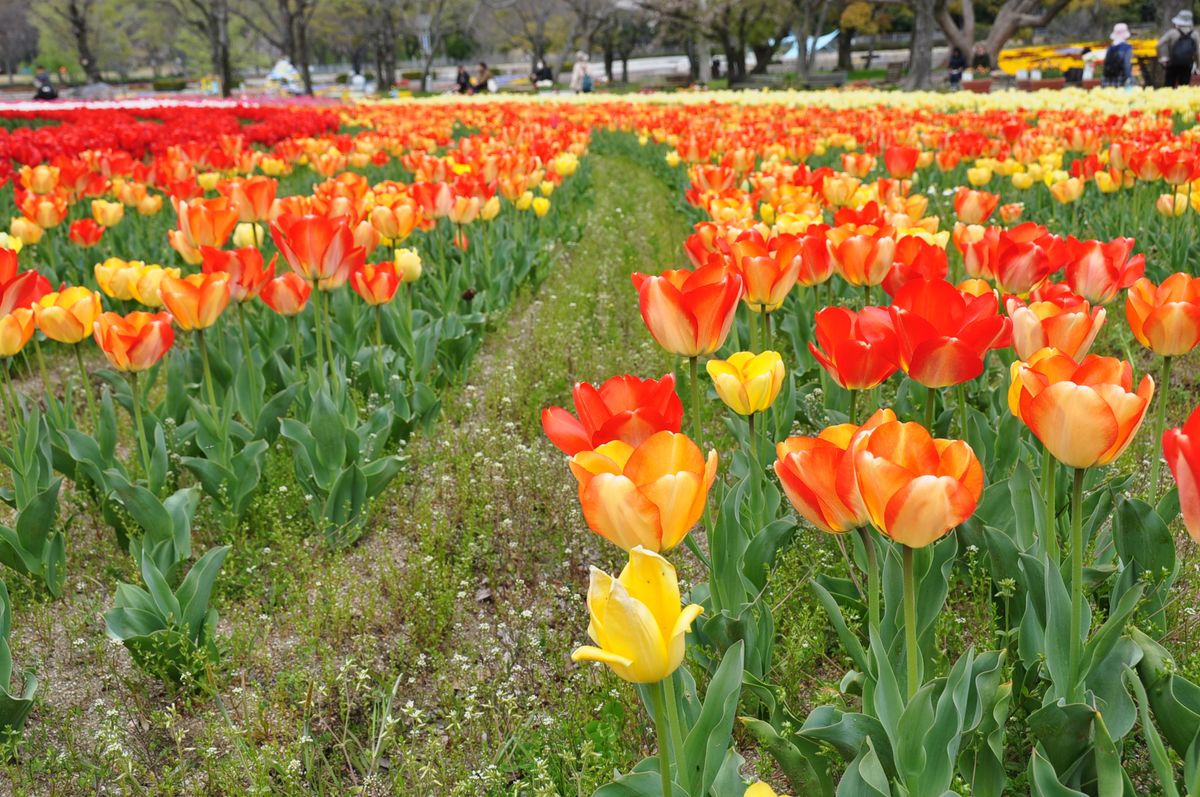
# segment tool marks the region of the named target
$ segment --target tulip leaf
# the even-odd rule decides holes
[[[1125,790],[1125,775],[1121,762],[1120,754],[1105,724],[1102,714],[1096,713],[1094,725],[1094,753],[1096,768],[1096,797],[1123,797]]]
[[[825,611],[844,648],[859,669],[865,671],[868,667],[867,656],[856,634],[850,631],[843,616],[840,608],[830,592],[814,579],[809,581],[809,587]]]
[[[848,766],[838,786],[836,793],[837,797],[891,797],[892,793],[885,770],[870,738],[866,738],[863,750],[859,754]]]
[[[787,779],[793,792],[816,797],[833,797],[833,786],[827,761],[816,744],[801,737],[793,736],[789,738],[782,737],[771,724],[754,718],[743,717],[742,721],[757,743],[771,754]]]
[[[739,641],[726,650],[721,662],[708,686],[700,714],[687,736],[684,745],[685,757],[689,770],[680,776],[691,795],[707,795],[723,763],[725,752],[729,748],[741,689],[743,670],[744,643]]]
[[[1133,628],[1129,635],[1142,651],[1142,657],[1137,666],[1137,672],[1147,694],[1147,700],[1157,725],[1173,749],[1181,756],[1185,756],[1200,733],[1200,687],[1182,676],[1178,671],[1175,663],[1164,648],[1148,636]]]
[[[663,783],[659,772],[647,770],[628,774],[620,777],[616,780],[599,788],[593,793],[591,797],[663,797]],[[688,793],[677,784],[672,783],[672,797],[689,797]],[[646,759],[653,762],[655,767],[659,766],[655,759]]]
[[[196,562],[181,583],[176,595],[182,610],[182,620],[190,631],[194,642],[200,643],[200,634],[214,583],[221,566],[230,549],[228,546],[221,546],[209,550]]]
[[[1053,766],[1048,759],[1041,754],[1035,747],[1031,755],[1029,766],[1031,789],[1031,797],[1088,797],[1084,793],[1067,787],[1061,784]]]

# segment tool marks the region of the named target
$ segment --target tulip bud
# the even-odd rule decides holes
[[[404,248],[395,250],[394,262],[397,273],[401,275],[401,283],[411,283],[419,279],[422,273],[422,262],[419,254],[415,249]]]
[[[31,246],[37,244],[41,239],[44,231],[38,224],[21,216],[15,216],[10,223],[10,229],[11,235],[20,240],[22,244]]]
[[[550,201],[544,197],[538,197],[533,199],[531,203],[533,211],[538,218],[542,218],[549,212],[550,206]]]
[[[197,180],[198,184],[206,191],[211,191],[215,190],[220,180],[221,175],[217,172],[206,172],[198,175]]]
[[[1157,212],[1161,215],[1169,217],[1180,217],[1187,211],[1189,203],[1187,196],[1182,194],[1163,194],[1158,197],[1155,207]]]
[[[746,416],[769,409],[779,394],[785,375],[785,369],[781,356],[775,351],[765,351],[757,355],[750,352],[737,352],[725,360],[712,359],[707,362],[707,369],[718,395],[725,404],[736,413]]]

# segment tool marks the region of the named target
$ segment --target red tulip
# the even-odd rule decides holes
[[[1194,541],[1200,542],[1200,407],[1196,407],[1182,427],[1165,430],[1162,439],[1163,453],[1177,485],[1180,506],[1186,529]]]
[[[297,216],[282,215],[271,226],[272,237],[283,256],[294,271],[321,290],[333,290],[344,284],[353,270],[365,261],[365,250],[354,245],[354,236],[348,218],[339,216],[332,218],[314,215]]]
[[[264,267],[263,256],[258,249],[251,247],[228,251],[207,247],[201,247],[202,265],[202,272],[206,274],[222,272],[230,275],[230,288],[231,298],[238,303],[249,301],[258,296],[265,286],[274,276],[278,255],[272,257],[271,262]]]
[[[881,286],[892,297],[905,284],[918,279],[937,280],[944,279],[948,273],[948,259],[944,249],[918,236],[904,236],[897,242],[892,269],[888,273]]]
[[[68,236],[71,241],[80,247],[89,248],[99,243],[106,229],[91,218],[84,218],[71,223],[69,229]]]
[[[915,147],[893,145],[885,149],[884,156],[885,166],[888,172],[893,178],[906,179],[912,176],[915,171],[920,155],[920,150]]]
[[[1144,256],[1140,254],[1130,258],[1135,239],[1119,237],[1107,242],[1091,240],[1080,241],[1071,237],[1067,242],[1066,282],[1074,292],[1096,304],[1106,304],[1114,298],[1120,290],[1127,288],[1143,276],[1145,267]]]
[[[890,310],[898,341],[899,365],[911,378],[927,387],[936,388],[959,384],[978,377],[984,370],[984,356],[988,350],[1008,346],[1011,329],[1009,319],[998,315],[998,300],[993,293],[975,297],[966,295],[945,281],[918,280],[908,283],[896,295]]]
[[[262,288],[259,297],[267,306],[280,315],[287,317],[298,315],[304,309],[313,287],[295,272],[288,271],[270,281]]]
[[[827,307],[818,312],[815,317],[815,335],[820,348],[810,342],[809,350],[817,361],[841,387],[853,390],[872,389],[892,375],[898,368],[897,341],[890,314],[885,308],[864,307],[859,313],[843,307]]]
[[[572,394],[578,419],[561,407],[549,407],[542,412],[542,428],[553,444],[570,457],[583,450],[591,450],[614,440],[620,440],[635,448],[658,431],[680,432],[683,408],[675,389],[675,379],[671,373],[660,379],[641,379],[628,375],[613,377],[597,387],[587,383],[576,383]]]
[[[394,262],[386,262],[377,264],[364,264],[355,269],[351,274],[350,281],[351,288],[371,306],[386,304],[391,301],[401,283],[401,277],[397,274]]]

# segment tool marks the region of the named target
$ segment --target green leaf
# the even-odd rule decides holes
[[[1097,712],[1094,724],[1094,749],[1097,777],[1096,783],[1097,787],[1096,797],[1123,797],[1125,772],[1122,767],[1120,754],[1105,724],[1101,714]]]
[[[199,645],[204,619],[208,610],[208,605],[215,580],[222,564],[230,549],[228,546],[221,546],[210,550],[195,563],[181,583],[176,595],[178,602],[182,610],[182,619],[188,629],[193,642]]]
[[[821,585],[813,578],[809,583],[809,587],[824,609],[842,644],[859,670],[865,671],[869,668],[866,654],[857,635],[850,631],[843,616],[840,608],[830,592]]]
[[[1031,785],[1031,797],[1088,797],[1083,793],[1067,787],[1061,784],[1052,764],[1035,747],[1031,755],[1029,766]]]
[[[769,722],[743,716],[743,723],[759,745],[770,753],[787,779],[793,792],[814,797],[833,797],[833,785],[829,770],[828,762],[817,745],[801,737],[783,738]]]
[[[686,762],[690,770],[680,775],[691,795],[706,795],[715,779],[729,747],[742,683],[744,647],[739,641],[727,650],[707,689],[701,713],[688,735],[684,744]]]

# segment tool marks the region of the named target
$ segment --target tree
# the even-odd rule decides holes
[[[19,63],[31,61],[36,57],[38,50],[38,31],[32,24],[28,16],[28,6],[26,0],[0,0],[0,17],[6,21],[0,28],[0,64],[8,76],[8,82],[12,85]]]
[[[794,0],[793,12],[797,21],[793,27],[794,34],[798,50],[796,65],[796,75],[802,82],[809,74],[815,58],[815,51],[810,51],[808,45],[809,39],[820,35],[824,30],[826,20],[832,6],[832,0]]]
[[[229,0],[172,0],[175,9],[185,22],[204,38],[208,46],[210,65],[218,79],[222,96],[227,97],[231,95],[234,81],[230,43],[230,11]]]
[[[100,65],[95,54],[98,38],[97,33],[99,25],[98,19],[99,5],[98,0],[48,0],[35,6],[36,19],[46,27],[46,32],[61,41],[69,41],[73,44],[77,60],[88,81],[94,83],[101,81]]]
[[[1008,41],[1022,28],[1037,28],[1046,26],[1069,5],[1071,0],[1005,0],[995,13],[994,19],[983,42],[993,64],[997,62],[998,55]],[[960,0],[959,17],[957,21],[948,0],[936,0],[935,12],[937,21],[949,42],[969,56],[977,41],[975,0]],[[928,0],[916,0],[923,3]]]
[[[243,4],[234,5],[232,11],[257,33],[282,54],[288,57],[300,73],[306,94],[312,95],[313,89],[311,72],[310,33],[312,22],[320,4],[319,0],[243,0]]]

